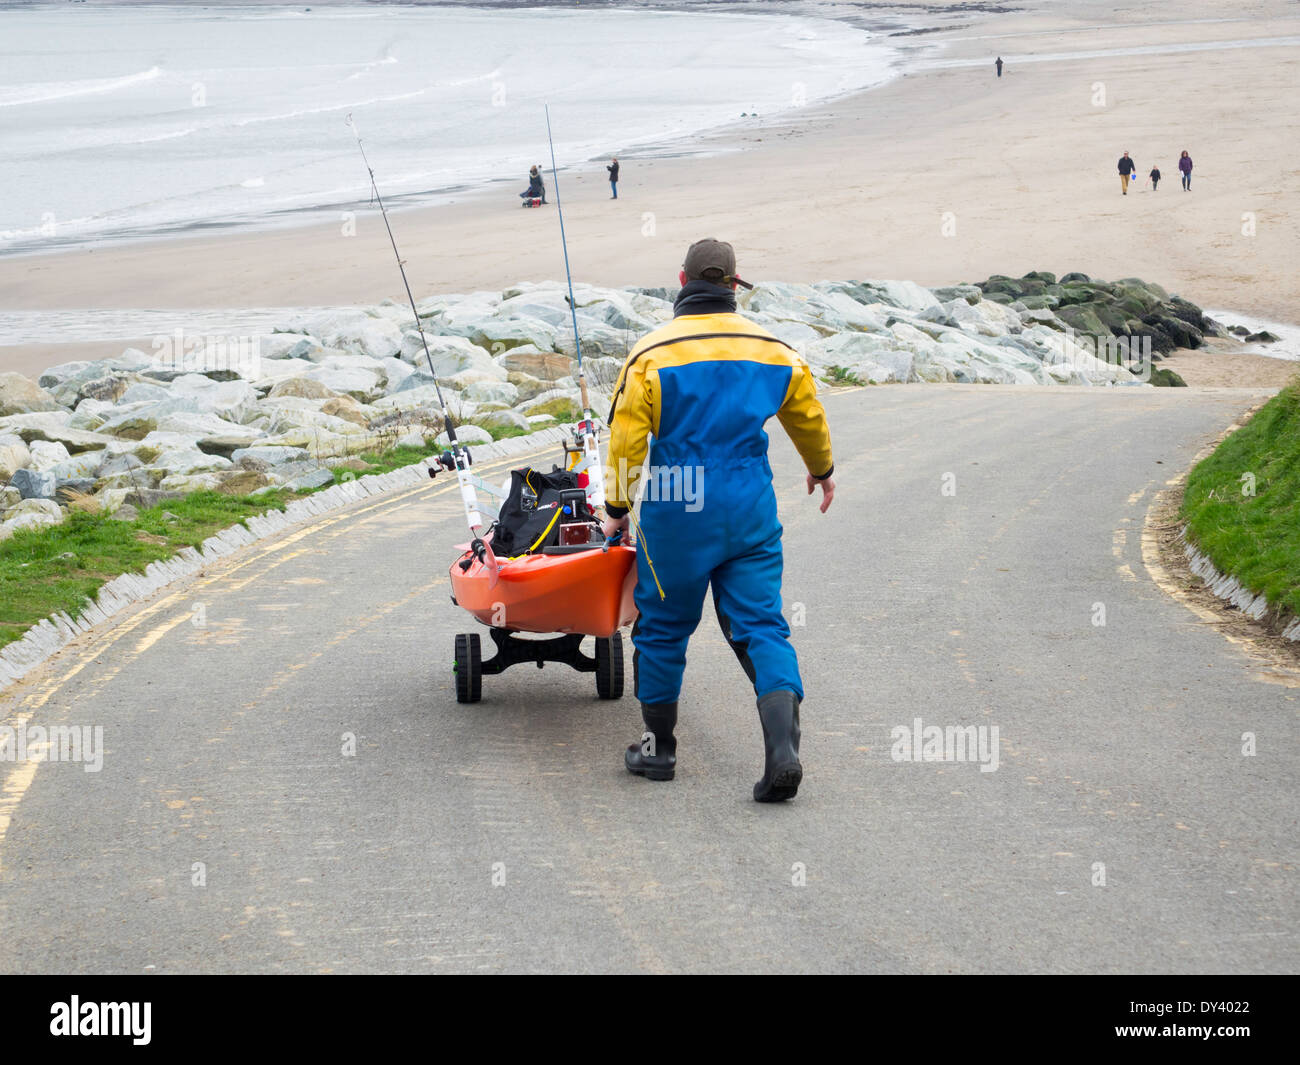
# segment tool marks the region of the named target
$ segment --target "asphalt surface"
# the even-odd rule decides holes
[[[1296,860],[1300,686],[1274,675],[1152,582],[1141,558],[1140,529],[1154,494],[1259,397],[1242,392],[888,386],[829,395],[840,492],[825,517],[805,495],[794,451],[772,423],[787,565],[785,592],[804,675],[803,786],[793,803],[762,807],[749,798],[763,755],[753,696],[708,613],[693,641],[682,703],[677,780],[653,784],[624,772],[621,752],[642,730],[630,683],[623,701],[599,702],[591,674],[522,665],[485,681],[481,704],[456,704],[451,667],[454,634],[477,626],[449,602],[446,570],[465,534],[449,481],[363,505],[248,549],[75,644],[0,701],[3,724],[103,726],[103,770],[68,762],[0,762],[0,971],[171,972],[486,971],[1291,972],[1298,966]],[[922,725],[998,727],[998,763],[895,761],[891,729]]]

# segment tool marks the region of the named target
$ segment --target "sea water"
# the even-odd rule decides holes
[[[225,226],[306,221],[369,198],[368,177],[346,118],[353,115],[386,199],[396,205],[427,202],[509,177],[522,191],[530,164],[550,165],[544,106],[548,103],[560,167],[614,154],[674,150],[695,134],[731,121],[766,122],[831,96],[876,85],[890,78],[895,53],[871,33],[845,23],[800,15],[631,9],[408,7],[389,5],[301,7],[62,5],[0,8],[0,254]]]

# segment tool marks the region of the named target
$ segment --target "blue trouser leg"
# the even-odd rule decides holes
[[[755,692],[759,697],[778,690],[794,691],[802,700],[803,690],[795,651],[789,640],[790,631],[783,615],[780,590],[783,564],[779,525],[776,534],[757,544],[744,554],[731,558],[716,568],[711,576],[718,613],[729,625],[729,640],[739,656],[742,649],[752,666]]]
[[[675,702],[679,697],[685,665],[688,641],[698,625],[709,581],[709,572],[689,567],[689,556],[680,556],[670,549],[671,538],[651,532],[638,548],[638,579],[634,597],[640,615],[633,629],[635,690],[639,701],[652,704]],[[660,600],[657,586],[646,559],[645,549],[650,550],[665,598]],[[665,546],[662,553],[656,549],[660,542]],[[647,524],[643,512],[643,534]]]

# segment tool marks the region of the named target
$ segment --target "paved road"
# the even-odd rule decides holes
[[[444,484],[369,503],[241,554],[72,648],[0,704],[6,723],[103,725],[106,755],[98,774],[71,763],[0,764],[0,971],[654,971],[721,970],[949,972],[1294,971],[1297,966],[1295,857],[1299,688],[1264,677],[1253,660],[1156,587],[1142,564],[1139,529],[1154,493],[1255,399],[1239,392],[889,386],[829,396],[841,493],[827,518],[803,497],[794,453],[783,439],[774,446],[787,550],[786,594],[809,693],[804,712],[805,783],[795,803],[769,808],[749,800],[762,749],[751,693],[710,620],[694,641],[683,702],[678,780],[654,785],[624,773],[620,750],[641,731],[635,701],[598,702],[590,675],[520,667],[485,682],[481,705],[457,705],[450,670],[453,633],[471,627],[449,602],[445,573],[461,520]],[[941,726],[998,726],[999,764],[893,761],[891,730],[917,719]],[[1241,754],[1244,732],[1256,734],[1257,755]]]

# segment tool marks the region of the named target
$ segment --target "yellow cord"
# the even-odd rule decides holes
[[[634,509],[629,509],[628,514],[635,531],[638,544],[644,552],[661,600],[667,598],[658,579],[653,562],[646,546],[646,542],[642,534]]]
[[[561,508],[557,504],[555,515],[535,543],[528,548],[522,555],[515,556],[510,559],[512,561],[525,555],[534,552],[537,548],[546,538],[558,520],[561,513]]]

